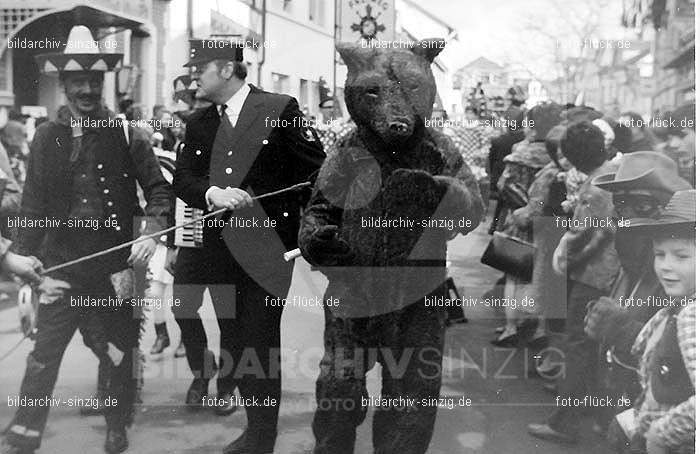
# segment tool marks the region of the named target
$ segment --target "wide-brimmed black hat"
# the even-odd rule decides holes
[[[685,180],[679,176],[677,166],[672,159],[659,152],[647,151],[640,151],[623,155],[620,159],[620,164],[615,173],[604,174],[594,178],[591,183],[607,191],[612,192],[643,189],[665,192],[670,194],[679,191],[691,189],[691,185]]]
[[[653,236],[664,234],[672,234],[678,232],[688,232],[694,230],[696,225],[696,200],[695,189],[685,190],[674,193],[667,205],[664,207],[656,218],[631,218],[629,226],[625,230],[635,233]]]
[[[243,42],[236,40],[210,39],[190,39],[190,49],[189,60],[182,67],[187,67],[198,66],[207,63],[211,61],[220,59],[234,61],[243,61],[243,50],[245,46]]]
[[[76,25],[70,30],[66,47],[63,52],[47,53],[36,55],[35,59],[41,73],[58,73],[92,71],[105,72],[115,70],[121,62],[123,54],[119,53],[110,53],[100,52],[99,42],[95,41],[89,29],[83,25]]]

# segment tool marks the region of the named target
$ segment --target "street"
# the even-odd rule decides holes
[[[609,453],[602,437],[593,433],[588,423],[580,444],[571,447],[541,441],[526,435],[526,424],[544,420],[555,404],[554,397],[543,390],[541,380],[528,375],[528,351],[492,347],[489,342],[501,316],[483,305],[465,308],[470,323],[450,327],[446,338],[442,391],[430,454],[506,454],[513,453],[564,454]],[[220,453],[222,448],[241,433],[245,423],[243,408],[229,417],[218,417],[207,411],[191,413],[181,406],[191,378],[185,358],[174,359],[172,355],[179,338],[177,326],[172,318],[168,322],[172,345],[162,358],[148,358],[141,406],[137,410],[136,422],[130,431],[130,452],[142,454],[185,453]],[[282,322],[282,357],[283,389],[276,454],[310,453],[314,445],[311,424],[316,404],[314,394],[318,363],[322,355],[323,316],[320,307],[305,309],[290,305],[285,309]],[[52,408],[40,453],[102,453],[105,429],[103,417],[81,417],[77,408],[65,404]],[[479,258],[488,241],[488,222],[484,222],[477,230],[466,237],[460,236],[449,244],[450,273],[463,297],[479,298],[498,277],[498,272],[479,263]],[[76,334],[64,357],[54,395],[64,401],[89,397],[95,390],[97,362],[92,352],[85,347],[80,336]],[[31,342],[25,342],[0,366],[0,388],[10,397],[17,396]],[[307,263],[298,259],[290,294],[312,298],[322,295],[327,281],[320,273],[311,271]],[[4,353],[19,340],[16,308],[6,306],[0,313],[0,353]],[[371,453],[371,411],[358,432],[356,453]],[[208,331],[216,334],[209,339],[209,346],[218,345],[218,328],[207,302],[203,312]],[[377,365],[368,375],[368,390],[371,397],[380,397],[380,370]],[[0,407],[0,426],[6,427],[15,411],[3,401]],[[154,338],[153,325],[149,320],[141,349],[149,350]],[[210,391],[216,388],[212,381]]]

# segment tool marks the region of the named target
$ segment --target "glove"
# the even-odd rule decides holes
[[[312,260],[317,266],[331,266],[346,265],[350,263],[353,256],[349,244],[344,240],[338,236],[338,226],[332,225],[327,225],[318,228],[314,231],[310,238],[306,249]]]

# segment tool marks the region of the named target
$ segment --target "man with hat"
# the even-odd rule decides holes
[[[32,144],[20,216],[36,227],[20,228],[13,250],[26,255],[37,255],[47,267],[65,263],[157,231],[166,226],[170,208],[170,188],[162,175],[147,138],[134,129],[127,127],[102,105],[103,76],[106,71],[112,71],[121,59],[121,54],[100,53],[98,48],[85,43],[95,43],[89,29],[83,25],[71,28],[65,52],[37,55],[37,62],[42,73],[57,73],[64,88],[67,104],[58,110],[56,120],[46,122],[38,128]],[[34,350],[29,354],[19,396],[29,404],[19,406],[6,434],[2,453],[30,453],[39,448],[49,412],[50,405],[30,405],[51,398],[63,354],[76,329],[80,328],[86,344],[109,366],[109,397],[117,404],[105,407],[107,433],[104,447],[107,453],[123,452],[128,446],[126,427],[131,423],[136,387],[133,363],[139,340],[140,314],[126,299],[134,297],[132,265],[147,263],[157,245],[154,239],[145,239],[131,247],[60,269],[46,277],[40,301]],[[138,203],[136,181],[142,187],[147,203],[145,216]],[[51,227],[39,221],[53,220]]]
[[[300,212],[310,193],[289,192],[255,201],[251,197],[283,189],[314,178],[325,156],[314,130],[307,125],[296,100],[286,95],[267,93],[246,82],[247,69],[243,61],[243,46],[230,40],[191,40],[190,59],[185,65],[198,85],[197,97],[208,98],[214,105],[193,114],[187,124],[184,150],[179,155],[174,181],[175,194],[191,207],[209,210],[229,209],[225,215],[204,224],[203,251],[199,260],[189,260],[190,249],[181,250],[176,269],[176,281],[208,285],[221,332],[221,353],[219,367],[217,413],[228,414],[235,405],[233,391],[238,386],[244,402],[259,402],[245,405],[249,426],[240,437],[224,449],[224,453],[272,453],[275,444],[281,390],[280,371],[280,321],[284,304],[270,304],[287,297],[293,265],[283,260],[284,252],[297,247]],[[191,298],[181,297],[182,305],[174,311],[182,331],[190,367],[196,376],[188,394],[203,396],[207,393],[208,381],[203,375],[206,338],[199,328],[197,310],[201,301],[201,293]]]

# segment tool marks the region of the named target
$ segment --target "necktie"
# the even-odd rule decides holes
[[[232,128],[236,126],[239,115],[240,114],[238,114],[234,112],[233,115],[226,113],[227,106],[228,105],[224,104],[221,107],[221,116],[223,121],[224,117],[226,119],[226,123],[228,123]]]

